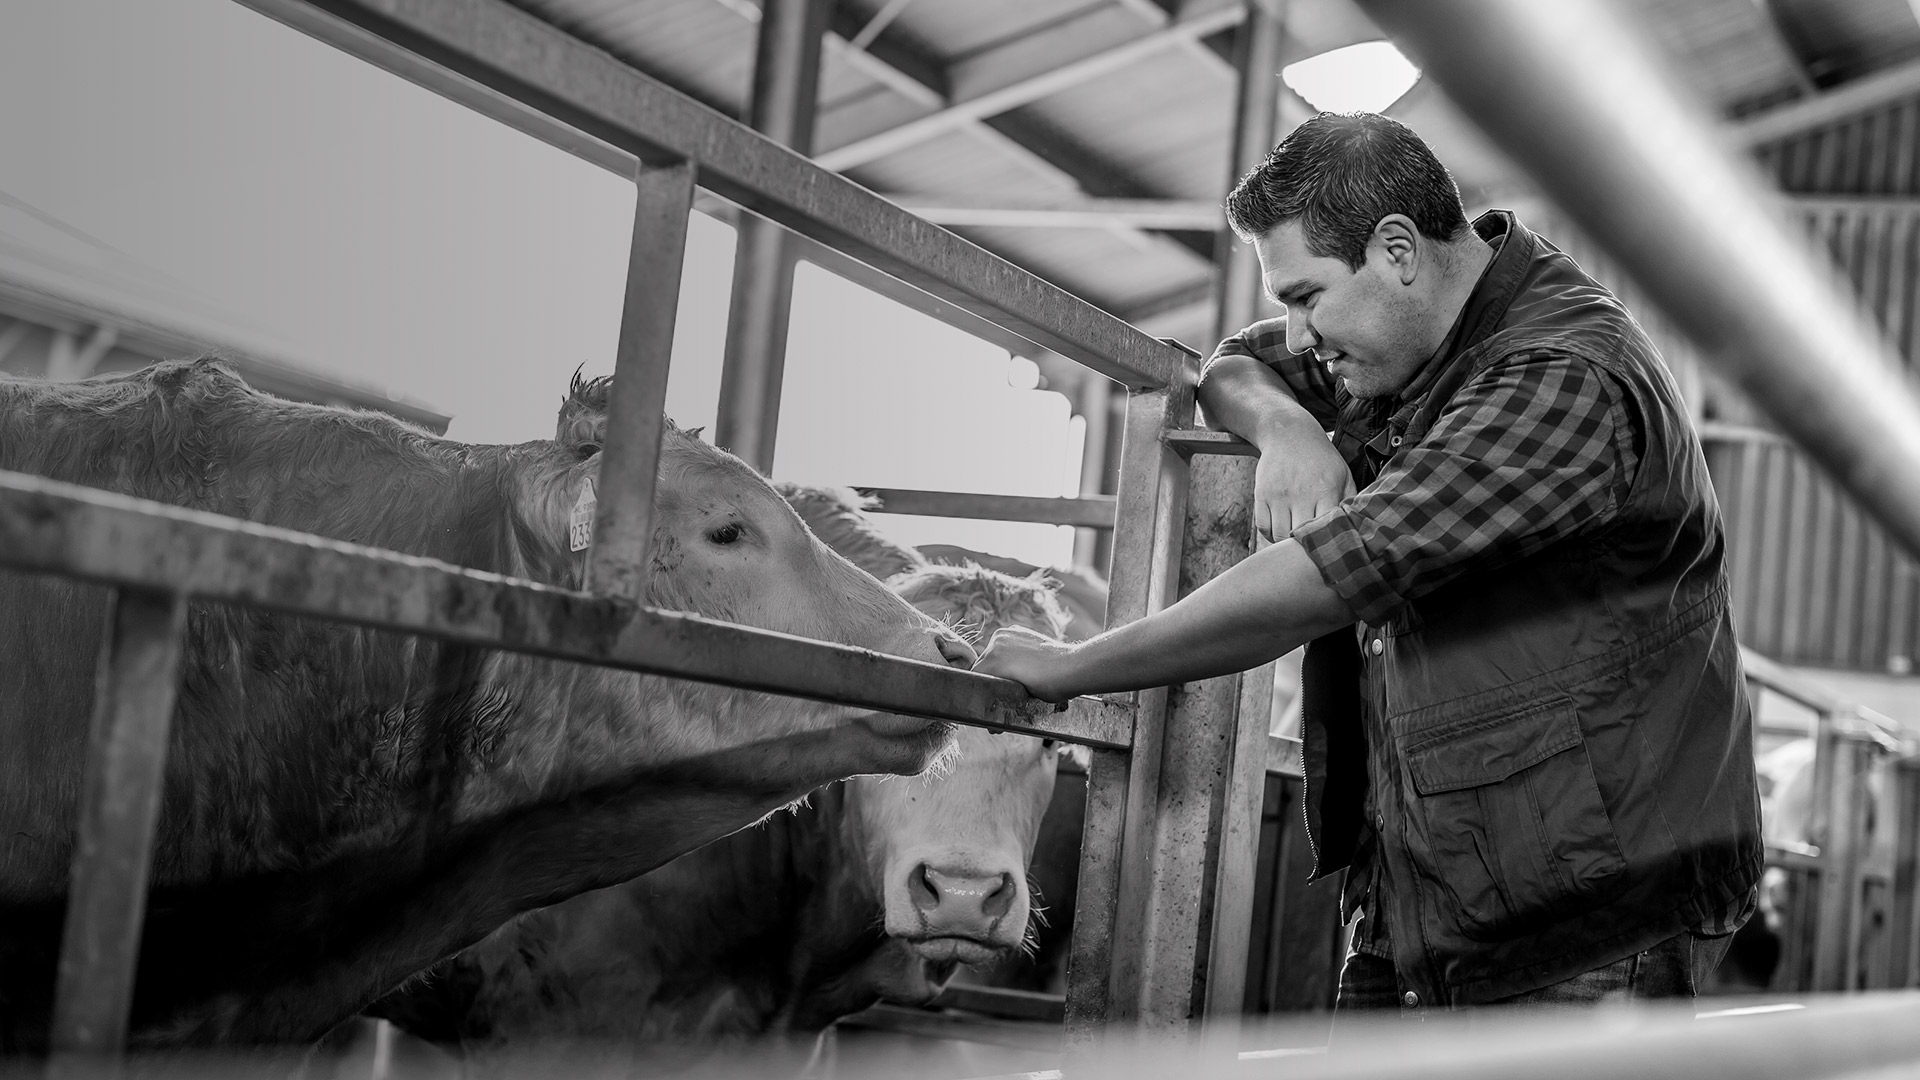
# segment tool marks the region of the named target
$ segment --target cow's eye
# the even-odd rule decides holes
[[[711,530],[706,536],[711,543],[718,545],[730,545],[738,541],[742,534],[742,529],[739,523],[729,523]]]
[[[1045,738],[1041,743],[1043,750],[1048,751],[1053,751],[1057,749],[1059,744],[1057,739]]]

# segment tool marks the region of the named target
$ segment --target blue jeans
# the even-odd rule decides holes
[[[1585,1008],[1603,1003],[1695,997],[1725,955],[1732,936],[1707,937],[1685,931],[1646,950],[1554,984],[1498,1000],[1491,1005],[1517,1005],[1556,1009]],[[1336,1011],[1397,1009],[1410,1018],[1419,1018],[1427,1003],[1409,999],[1387,954],[1390,946],[1364,932],[1367,916],[1361,917],[1340,975]]]

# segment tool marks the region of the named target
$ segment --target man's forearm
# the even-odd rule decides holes
[[[1310,436],[1325,438],[1320,425],[1304,406],[1300,405],[1278,375],[1254,357],[1228,355],[1211,361],[1196,396],[1212,426],[1232,433],[1265,450],[1289,439]]]
[[[1287,540],[1259,551],[1163,611],[1101,635],[1074,648],[1068,676],[1075,693],[1117,692],[1165,685],[1245,671],[1272,660],[1313,639],[1354,621],[1354,614],[1324,581],[1300,544]]]

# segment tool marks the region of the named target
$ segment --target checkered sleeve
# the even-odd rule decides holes
[[[1408,602],[1471,570],[1486,570],[1532,554],[1560,540],[1598,528],[1613,520],[1637,462],[1622,392],[1610,377],[1577,357],[1544,352],[1511,355],[1475,376],[1456,393],[1424,438],[1396,454],[1375,481],[1324,516],[1293,531],[1330,586],[1367,622],[1383,622]]]
[[[1213,363],[1230,356],[1247,356],[1256,359],[1278,375],[1295,399],[1329,431],[1333,426],[1342,399],[1337,378],[1328,373],[1323,365],[1314,361],[1310,352],[1294,353],[1289,351],[1285,342],[1286,320],[1284,316],[1256,323],[1222,341],[1202,369],[1202,383]]]

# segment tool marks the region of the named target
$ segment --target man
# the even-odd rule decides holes
[[[1017,680],[1046,700],[1193,680],[1251,668],[1311,640],[1303,671],[1307,822],[1318,856],[1315,878],[1347,868],[1342,914],[1357,921],[1340,985],[1341,1007],[1451,1008],[1496,1002],[1578,1004],[1614,997],[1691,996],[1752,908],[1762,857],[1748,702],[1727,604],[1722,523],[1688,415],[1652,344],[1617,299],[1502,210],[1467,224],[1452,178],[1413,132],[1382,116],[1320,114],[1292,134],[1228,196],[1229,221],[1256,248],[1267,289],[1287,314],[1226,339],[1204,369],[1198,395],[1209,417],[1259,448],[1255,518],[1261,533],[1278,540],[1164,611],[1070,648],[1002,631],[975,668]]]

